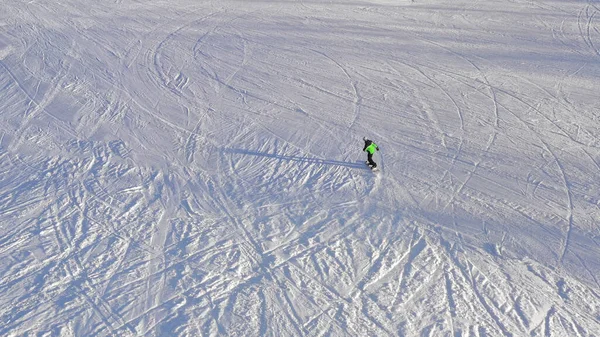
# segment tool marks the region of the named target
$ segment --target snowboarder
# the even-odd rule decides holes
[[[373,160],[373,155],[375,151],[379,151],[377,144],[370,140],[365,137],[363,137],[363,139],[365,143],[363,150],[367,152],[367,160],[366,164],[370,166],[372,168],[370,169],[374,169],[378,166],[377,165]]]

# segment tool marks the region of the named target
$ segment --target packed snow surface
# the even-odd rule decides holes
[[[600,5],[599,1],[495,0],[446,0],[166,1],[0,0],[0,336],[600,336]],[[375,140],[381,150],[374,157],[381,170],[372,173],[365,164],[362,136]]]

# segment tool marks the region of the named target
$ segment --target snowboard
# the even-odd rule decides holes
[[[376,167],[374,168],[369,165],[368,161],[365,162],[365,163],[367,166],[368,167],[372,170],[370,171],[377,172],[379,171],[379,167]]]

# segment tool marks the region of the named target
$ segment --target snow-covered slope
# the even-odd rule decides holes
[[[389,1],[166,1],[0,0],[0,336],[595,336],[600,330],[600,102],[600,3],[593,1],[457,1],[443,0]],[[364,166],[363,135],[373,139],[382,149],[375,157],[382,170],[375,174]]]

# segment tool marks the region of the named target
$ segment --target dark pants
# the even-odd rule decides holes
[[[369,153],[368,154],[368,163],[370,166],[374,168],[377,167],[377,164],[373,161],[372,156],[373,158],[373,154]]]

